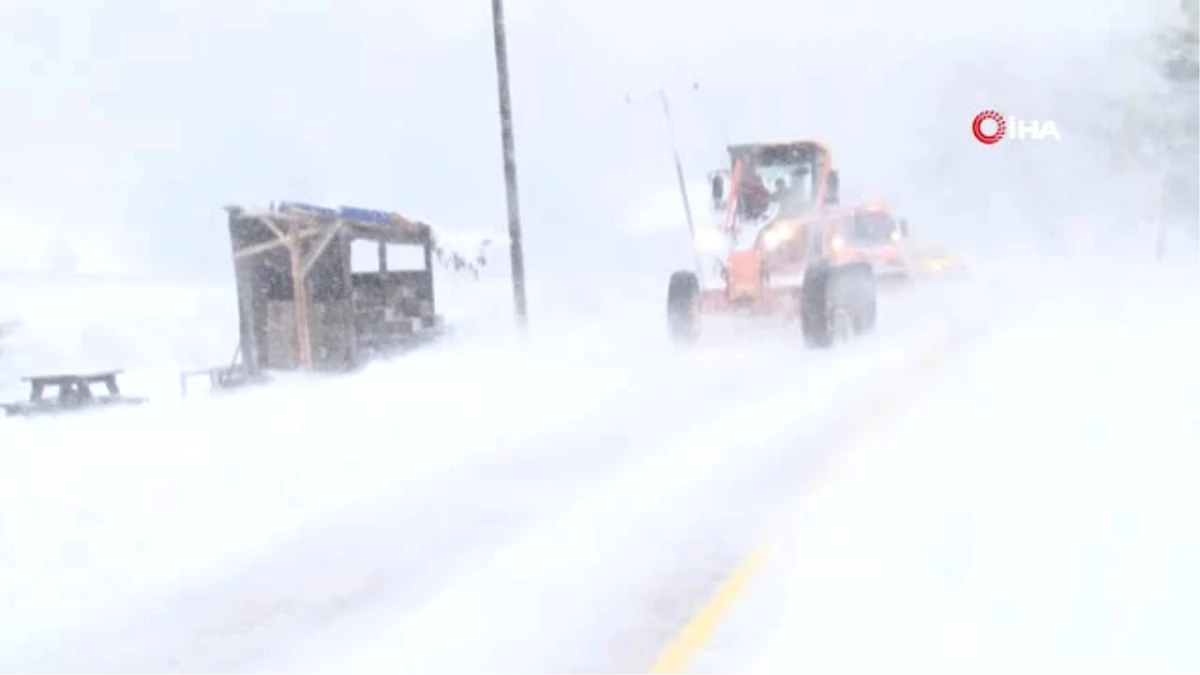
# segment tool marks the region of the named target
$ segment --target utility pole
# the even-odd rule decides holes
[[[689,233],[689,240],[694,251],[697,275],[703,280],[703,265],[699,251],[695,250],[696,244],[696,234],[694,220],[686,187],[686,183],[677,144],[667,95],[664,89],[660,88],[658,94],[666,123],[673,156],[675,170],[682,203]]]
[[[523,249],[520,222],[518,188],[507,57],[506,35],[502,0],[492,0],[495,57],[498,85],[502,148],[506,190],[506,195],[514,307],[519,329],[524,333],[528,324]]]
[[[679,188],[690,236],[695,237],[695,230],[693,218],[686,188],[686,183],[678,150],[667,96],[664,89],[659,89],[659,95],[670,138],[676,174]]]

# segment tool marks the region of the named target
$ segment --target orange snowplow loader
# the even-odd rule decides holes
[[[741,250],[735,250],[730,253],[727,260],[728,288],[730,299],[735,301],[744,298],[756,300],[762,290],[763,270],[763,260],[761,252],[756,248]]]
[[[721,312],[741,308],[755,314],[771,314],[793,305],[797,289],[788,287],[770,288],[765,285],[765,263],[762,250],[756,248],[731,252],[727,262],[726,272],[728,281],[724,288],[703,290],[701,296],[701,306],[704,311]]]

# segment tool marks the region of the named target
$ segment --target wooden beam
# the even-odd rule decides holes
[[[289,233],[285,233],[274,220],[274,217],[269,215],[259,218],[276,236],[279,240],[285,242],[289,239],[288,235],[292,229],[289,225]]]
[[[237,251],[233,254],[235,259],[240,259],[257,255],[279,247],[286,246],[286,241],[276,240],[248,246]]]
[[[291,267],[294,290],[294,316],[296,325],[300,366],[307,371],[313,367],[312,358],[311,329],[309,318],[309,309],[306,279],[301,258],[299,233],[295,228],[289,232],[288,247],[291,258]]]
[[[234,253],[234,259],[240,259],[260,254],[282,246],[287,246],[287,236],[284,234],[284,238],[252,245],[243,248]],[[297,235],[299,239],[307,238],[321,233],[325,228],[310,227],[298,231]],[[279,234],[277,228],[273,227],[272,230]]]
[[[323,253],[333,239],[342,228],[343,223],[340,219],[331,227],[326,231],[322,238],[304,261],[302,269],[302,275],[306,277],[317,260]]]

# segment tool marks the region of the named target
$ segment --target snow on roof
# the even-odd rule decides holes
[[[341,220],[358,223],[384,225],[422,226],[428,228],[432,235],[435,247],[440,255],[463,261],[478,261],[484,259],[488,248],[495,244],[502,245],[507,244],[508,238],[501,234],[475,231],[451,230],[435,226],[421,220],[409,218],[398,213],[350,206],[327,207],[305,203],[285,201],[271,204],[266,208],[249,208],[233,206],[225,207],[231,212],[236,211],[241,217],[256,218],[294,214],[304,215],[323,220]]]

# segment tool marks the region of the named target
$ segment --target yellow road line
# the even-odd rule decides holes
[[[649,671],[652,675],[683,672],[687,665],[704,646],[708,644],[721,621],[748,585],[758,574],[765,565],[769,557],[769,543],[764,543],[752,551],[720,586],[712,597],[665,648]]]
[[[734,571],[722,582],[713,595],[667,645],[648,671],[651,675],[682,674],[698,654],[709,645],[719,625],[751,582],[765,567],[771,553],[771,536],[745,557]],[[861,442],[907,402],[902,389],[894,387],[881,392],[869,408],[870,412],[862,424],[837,454],[842,456],[848,450]],[[939,340],[920,355],[913,364],[912,373],[924,377],[950,353],[946,340]]]

